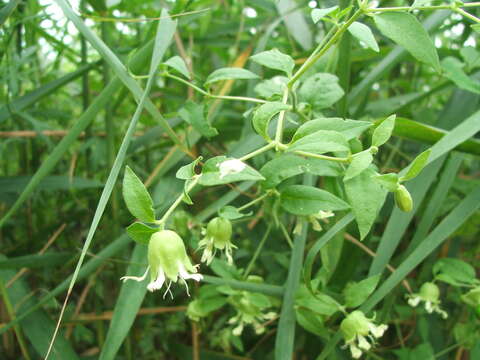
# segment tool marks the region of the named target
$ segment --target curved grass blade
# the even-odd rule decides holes
[[[68,300],[83,262],[99,223],[107,204],[123,164],[128,147],[134,134],[135,129],[147,99],[149,93],[155,80],[155,74],[162,57],[173,37],[176,27],[176,21],[171,21],[166,10],[161,12],[163,20],[159,23],[155,40],[155,44],[150,67],[149,76],[145,89],[130,123],[114,162],[101,195],[80,256],[67,292],[65,300],[58,320],[56,329],[52,337],[49,349],[44,360],[47,360],[56,337]],[[63,0],[55,0],[64,5]],[[67,10],[71,11],[69,6]]]

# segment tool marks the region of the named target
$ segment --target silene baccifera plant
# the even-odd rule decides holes
[[[323,56],[334,56],[330,51],[346,30],[368,48],[378,52],[379,48],[370,27],[358,20],[364,15],[371,17],[382,34],[406,48],[414,57],[441,72],[441,66],[434,46],[428,35],[410,10],[422,10],[422,6],[393,10],[372,7],[369,1],[357,1],[357,7],[316,9],[311,13],[314,22],[324,21],[331,24],[331,30],[304,63],[295,72],[295,60],[276,48],[260,52],[250,57],[251,62],[278,73],[273,77],[265,80],[247,69],[227,67],[215,70],[206,78],[203,87],[191,81],[186,65],[180,57],[174,56],[162,65],[161,75],[189,86],[206,99],[204,103],[188,100],[178,111],[178,116],[201,135],[210,138],[218,135],[218,131],[209,121],[206,111],[209,99],[243,101],[253,105],[244,115],[246,121],[251,121],[252,129],[264,143],[248,153],[235,157],[223,155],[205,159],[201,156],[177,170],[176,177],[185,182],[184,190],[158,220],[152,199],[142,182],[128,166],[124,172],[123,195],[129,211],[138,220],[126,229],[130,237],[148,247],[147,268],[143,276],[124,276],[122,280],[142,281],[150,274],[147,289],[153,291],[164,288],[167,295],[172,284],[181,281],[186,287],[189,280],[202,281],[206,268],[200,269],[192,259],[199,259],[208,266],[224,257],[228,260],[224,263],[238,278],[250,283],[262,283],[262,278],[248,274],[251,266],[246,270],[235,268],[235,252],[241,244],[235,242],[235,223],[250,214],[243,211],[256,207],[263,207],[273,225],[289,235],[284,223],[295,217],[298,223],[293,232],[302,233],[310,223],[315,231],[323,231],[321,222],[336,223],[338,213],[352,212],[356,222],[360,239],[364,239],[370,231],[390,191],[399,210],[410,212],[415,206],[405,183],[417,176],[429,162],[431,150],[427,150],[417,156],[408,167],[398,173],[380,173],[374,161],[395,130],[396,114],[380,119],[352,119],[336,115],[333,106],[346,95],[336,76],[323,70],[315,71],[314,64]],[[358,308],[376,288],[381,276],[374,276],[361,281],[349,283],[340,296],[330,296],[320,290],[322,286],[320,279],[300,283],[295,300],[296,321],[306,329],[327,340],[330,335],[328,326],[340,330],[353,358],[358,358],[365,352],[370,351],[389,327],[375,320],[375,314],[367,314]],[[270,323],[278,319],[280,303],[275,297],[222,285],[202,285],[189,305],[187,313],[192,320],[200,322],[213,312],[230,303],[236,314],[224,318],[224,327],[219,330],[219,345],[227,347],[232,335],[239,336],[247,325],[251,325],[256,333],[262,333]],[[181,204],[192,204],[192,193],[195,188],[226,185],[246,181],[257,183],[256,198],[239,207],[225,206],[205,224],[197,248],[187,249],[182,237],[195,230],[188,226],[184,210],[179,208]],[[445,281],[453,272],[444,265],[433,281],[425,282],[416,293],[408,295],[407,303],[414,307],[422,303],[428,313],[436,312],[446,319],[447,314],[440,306],[440,290],[434,281]],[[217,95],[212,91],[218,83],[227,80],[241,81],[251,79],[260,80],[254,89],[259,98]],[[480,305],[478,280],[463,280],[462,285],[473,286],[460,300],[478,310]],[[456,1],[451,7],[454,11],[460,9]],[[333,186],[323,186],[325,178]]]

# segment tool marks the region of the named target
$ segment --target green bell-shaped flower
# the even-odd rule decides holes
[[[375,339],[380,338],[388,328],[388,326],[383,324],[377,325],[372,321],[375,319],[368,319],[362,311],[356,310],[351,313],[341,322],[340,326],[345,342],[345,346],[349,347],[353,358],[357,359],[361,357],[363,351],[368,351],[375,342]]]
[[[440,291],[438,287],[435,283],[431,282],[425,282],[421,287],[419,293],[416,293],[407,295],[408,303],[410,306],[415,307],[421,302],[425,302],[425,310],[429,313],[435,312],[441,315],[445,319],[449,316],[445,311],[440,308]]]
[[[220,217],[216,217],[209,222],[205,231],[205,236],[199,243],[199,249],[203,249],[201,261],[210,264],[214,257],[217,250],[224,250],[229,264],[233,264],[232,251],[236,246],[231,243],[232,229],[231,222],[227,219]]]
[[[170,287],[172,282],[176,282],[179,277],[184,283],[188,292],[188,286],[185,280],[192,279],[199,281],[203,278],[202,275],[197,273],[197,266],[193,266],[188,256],[182,239],[176,232],[169,230],[162,230],[153,234],[150,239],[148,246],[148,261],[149,265],[145,273],[142,277],[126,276],[121,278],[122,281],[130,280],[143,281],[146,277],[148,272],[150,271],[151,282],[146,286],[148,290],[152,292],[161,289],[164,283],[168,281],[168,286],[164,296],[169,292],[171,296]]]

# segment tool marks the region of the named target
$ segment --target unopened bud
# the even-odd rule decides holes
[[[413,208],[413,201],[411,196],[407,189],[403,185],[399,185],[399,187],[395,190],[394,194],[395,202],[399,209],[405,212],[410,212]]]

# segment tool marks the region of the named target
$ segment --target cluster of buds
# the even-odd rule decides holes
[[[201,261],[206,263],[207,265],[211,263],[215,255],[217,250],[225,251],[226,256],[229,264],[233,264],[232,251],[236,246],[231,243],[232,229],[231,222],[227,219],[220,217],[214,217],[208,224],[204,233],[205,237],[199,242],[199,249],[203,249]]]
[[[148,266],[146,271],[143,276],[139,277],[131,276],[125,276],[120,279],[123,281],[130,280],[139,281],[143,281],[149,272],[151,281],[147,284],[147,289],[152,292],[161,289],[166,282],[167,286],[164,296],[168,293],[173,297],[170,289],[171,283],[181,279],[185,285],[188,293],[188,286],[186,280],[191,279],[199,281],[203,278],[201,274],[197,273],[197,266],[193,266],[186,252],[185,246],[182,239],[176,232],[169,230],[161,230],[152,235],[148,244]]]
[[[441,315],[442,319],[447,319],[448,315],[445,311],[440,308],[440,291],[437,285],[431,282],[425,282],[421,287],[419,293],[409,294],[407,296],[409,306],[416,307],[421,302],[425,302],[425,310],[429,313],[435,312]]]
[[[369,351],[378,338],[382,337],[388,327],[388,326],[384,324],[377,325],[372,321],[375,319],[368,319],[362,311],[356,310],[351,313],[341,322],[340,326],[345,342],[345,346],[349,346],[352,357],[356,359],[360,358],[363,352],[363,351]]]

